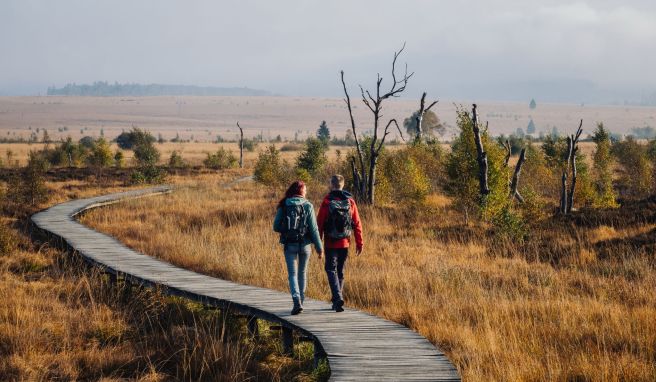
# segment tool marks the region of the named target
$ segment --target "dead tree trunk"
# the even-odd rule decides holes
[[[484,150],[479,127],[477,111],[477,105],[473,103],[472,114],[472,121],[476,147],[477,151],[477,159],[479,167],[479,188],[481,196],[481,201],[483,201],[490,192],[488,184],[488,161],[486,152]]]
[[[563,172],[561,178],[561,189],[560,212],[562,214],[568,214],[573,209],[574,194],[575,190],[577,173],[576,168],[576,161],[575,157],[578,150],[578,141],[582,132],[582,126],[583,120],[581,120],[578,128],[575,134],[570,135],[567,139],[567,149],[564,160],[565,160]],[[572,182],[568,189],[567,181],[570,170],[570,167],[572,172]]]
[[[243,168],[243,130],[240,126],[238,121],[237,124],[238,129],[239,127],[240,133],[240,141],[239,139],[240,155],[239,164],[240,168]]]
[[[511,158],[511,146],[509,142],[510,141],[506,139],[503,145],[504,148],[506,152],[506,155],[504,161],[504,167],[508,167],[510,158]]]
[[[355,192],[361,196],[360,192],[361,192],[362,188],[361,187],[361,180],[359,172],[357,170],[355,162],[355,157],[351,157],[351,166],[353,178]]]
[[[522,148],[517,164],[516,164],[512,179],[510,186],[510,192],[509,196],[512,200],[513,197],[517,199],[521,203],[525,202],[518,190],[519,179],[522,167],[526,159],[525,155],[526,149]]]
[[[576,157],[578,150],[578,143],[580,136],[582,133],[582,126],[583,120],[581,120],[578,128],[575,135],[570,135],[569,140],[571,143],[570,165],[572,170],[571,184],[567,199],[567,213],[570,213],[573,207],[575,189],[576,185],[577,178]]]
[[[435,101],[425,108],[425,100],[427,93],[423,92],[420,102],[420,108],[417,115],[415,119],[416,125],[416,130],[415,143],[420,143],[423,138],[423,134],[422,125],[424,114],[430,110],[438,101]]]
[[[382,132],[382,137],[379,136],[382,105],[383,101],[391,97],[398,97],[400,93],[404,91],[409,80],[414,73],[408,74],[406,65],[406,70],[402,78],[397,81],[396,74],[396,62],[399,56],[405,48],[405,44],[398,52],[395,52],[392,64],[392,85],[390,90],[386,92],[380,90],[383,79],[378,73],[375,97],[367,90],[366,92],[360,85],[363,102],[373,114],[374,118],[373,134],[369,146],[364,149],[368,149],[368,163],[365,164],[362,148],[358,139],[355,126],[350,99],[347,90],[344,79],[344,72],[341,70],[341,77],[342,83],[346,97],[345,100],[349,113],[351,122],[351,126],[355,140],[357,153],[360,166],[359,170],[360,174],[359,177],[360,189],[357,191],[361,199],[368,204],[375,204],[376,173],[378,158],[383,147],[391,124],[395,125],[402,139],[403,135],[397,122],[395,119],[390,119]],[[352,168],[356,168],[353,163]]]

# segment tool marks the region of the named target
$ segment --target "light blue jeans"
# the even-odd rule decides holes
[[[284,252],[288,273],[288,277],[290,292],[294,301],[295,306],[300,305],[302,306],[306,289],[306,276],[309,259],[311,252],[311,244],[306,245],[295,243],[289,243],[284,246]]]

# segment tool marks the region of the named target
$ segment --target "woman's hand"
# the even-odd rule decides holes
[[[322,259],[323,257],[323,252],[321,251],[317,251],[318,257],[318,259]]]

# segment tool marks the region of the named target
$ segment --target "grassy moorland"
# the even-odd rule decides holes
[[[656,230],[656,205],[655,201],[628,202],[619,209],[595,210],[545,220],[534,227],[529,240],[519,241],[490,234],[484,223],[466,222],[449,197],[435,191],[421,205],[387,205],[383,207],[362,207],[366,243],[363,256],[349,259],[346,292],[347,304],[399,322],[419,332],[444,350],[467,381],[551,381],[555,380],[598,381],[653,381],[656,377],[656,278],[653,237]],[[110,234],[142,252],[203,273],[243,283],[287,291],[284,261],[271,222],[279,192],[254,183],[241,183],[226,190],[215,179],[189,183],[171,195],[125,203],[89,212],[82,222]],[[315,257],[310,264],[309,296],[327,301],[328,289],[321,264]],[[310,188],[310,198],[317,206],[324,189]]]
[[[85,266],[81,260],[52,246],[44,237],[33,235],[31,240],[27,217],[38,209],[70,199],[91,196],[126,189],[125,180],[105,176],[102,181],[92,178],[79,179],[53,178],[47,178],[49,201],[33,206],[12,204],[3,192],[2,225],[0,231],[0,363],[0,380],[124,380],[157,381],[174,380],[251,381],[316,380],[320,375],[312,372],[312,348],[299,348],[296,358],[282,357],[277,334],[262,327],[264,341],[253,342],[246,329],[242,318],[228,316],[182,299],[167,297],[154,290],[125,287],[124,283],[111,284],[107,277]],[[226,179],[215,175],[199,175],[208,183],[222,182]],[[183,179],[175,177],[168,179],[177,185],[189,182],[190,177]]]

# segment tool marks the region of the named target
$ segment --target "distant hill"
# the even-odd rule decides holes
[[[137,84],[120,84],[118,83],[110,84],[106,82],[95,82],[91,85],[85,84],[68,84],[62,88],[50,87],[47,90],[47,95],[82,96],[173,96],[193,95],[191,96],[265,96],[272,94],[264,90],[250,89],[245,87],[239,88],[204,87],[189,85]]]

